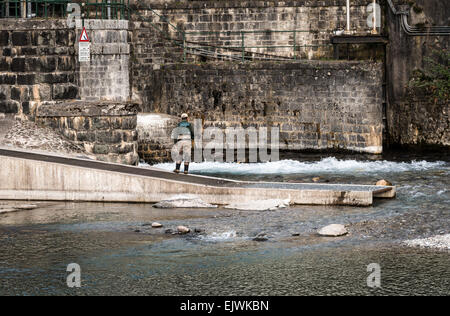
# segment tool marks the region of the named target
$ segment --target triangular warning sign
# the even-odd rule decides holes
[[[90,42],[87,32],[85,27],[83,27],[83,30],[80,37],[79,42]]]

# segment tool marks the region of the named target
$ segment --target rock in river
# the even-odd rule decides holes
[[[187,227],[183,226],[178,226],[177,229],[178,233],[181,234],[188,234],[190,231],[191,230]]]
[[[327,226],[318,231],[318,234],[322,236],[329,237],[338,237],[343,236],[348,234],[348,230],[346,229],[344,225],[337,224],[333,224],[328,226]]]
[[[392,183],[386,180],[381,180],[377,182],[376,185],[377,186],[392,186]]]
[[[16,212],[19,210],[12,208],[0,208],[0,214],[3,214]]]
[[[13,208],[20,210],[33,210],[37,208],[39,206],[32,204],[24,204],[16,206]]]
[[[267,234],[263,233],[261,233],[257,235],[253,240],[253,241],[262,242],[268,241],[269,237],[268,239]]]
[[[194,195],[178,195],[180,196],[175,196],[161,202],[154,205],[155,208],[164,208],[162,209],[171,208],[217,208],[217,206],[205,202],[198,197]]]
[[[151,224],[152,228],[162,228],[163,226],[163,225],[157,222],[155,222]]]

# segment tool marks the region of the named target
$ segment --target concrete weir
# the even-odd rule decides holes
[[[236,201],[274,199],[290,199],[292,203],[300,205],[338,205],[371,206],[374,198],[394,198],[396,194],[396,187],[389,187],[354,185],[273,183],[246,182],[191,175],[178,175],[154,168],[141,168],[84,159],[62,157],[57,155],[0,148],[0,199],[7,200],[83,201],[98,202],[114,202],[155,203],[178,194],[194,194],[210,204],[228,205]]]

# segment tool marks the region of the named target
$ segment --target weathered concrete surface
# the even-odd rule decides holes
[[[240,200],[280,199],[291,200],[293,204],[324,205],[353,205],[368,206],[373,203],[374,193],[371,186],[358,186],[359,191],[350,191],[346,185],[338,185],[333,189],[315,189],[311,186],[307,189],[302,190],[300,185],[297,189],[291,188],[286,189],[271,187],[243,187],[252,183],[193,176],[180,176],[154,169],[143,169],[134,167],[53,156],[44,156],[34,155],[40,159],[26,159],[17,157],[25,153],[0,148],[0,199],[11,200],[85,201],[112,202],[132,202],[155,203],[178,194],[194,194],[207,203],[223,205],[230,204]],[[91,168],[73,165],[74,160],[80,165],[89,164]],[[394,190],[396,188],[381,187],[379,191]],[[218,185],[208,185],[215,182]],[[134,174],[129,171],[133,170]]]
[[[251,201],[239,202],[231,204],[225,207],[225,208],[229,209],[242,210],[246,210],[271,211],[279,209],[288,207],[290,205],[290,201],[288,200],[257,200],[255,201]]]

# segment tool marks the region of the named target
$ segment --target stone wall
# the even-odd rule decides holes
[[[450,52],[450,36],[409,36],[402,30],[400,22],[389,9],[388,17],[391,43],[388,47],[387,52],[388,97],[387,120],[387,144],[392,147],[405,146],[430,145],[449,148],[450,144],[449,122],[449,100],[436,100],[433,96],[424,94],[422,90],[412,89],[409,85],[414,70],[426,68],[426,59],[432,57],[434,51]],[[437,0],[426,0],[404,1],[395,1],[397,8],[410,8],[409,24],[413,26],[444,26],[449,25],[450,7],[447,3]],[[407,7],[399,5],[407,3]]]
[[[131,1],[133,22],[130,23],[132,62],[132,99],[145,105],[154,101],[152,86],[161,84],[157,82],[149,82],[153,69],[165,64],[182,62],[185,57],[188,62],[216,61],[220,54],[231,55],[240,60],[242,53],[242,36],[240,31],[250,32],[245,34],[246,57],[250,59],[255,57],[264,58],[297,56],[298,59],[330,59],[334,56],[330,39],[334,31],[346,29],[346,0],[263,1],[240,1],[234,0],[212,1],[198,1],[176,0],[170,1],[146,0],[144,1]],[[367,7],[371,0],[352,0],[351,12],[352,16],[351,29],[354,34],[367,34],[371,31],[367,25],[368,12]],[[201,48],[217,54],[210,58],[198,55],[198,49],[192,55],[189,50],[183,55],[183,37],[177,29],[187,32],[225,32],[218,34],[187,34],[186,39],[187,46],[212,45],[208,48]],[[349,54],[354,59],[368,59],[370,49],[364,46],[353,46]],[[250,48],[257,46],[272,46],[272,48]],[[298,30],[295,35],[296,46],[294,51],[294,35],[293,30]],[[277,33],[268,33],[267,30],[282,31]],[[223,46],[230,49],[217,49],[216,46]],[[385,32],[383,27],[380,31]]]
[[[71,102],[51,102],[45,103],[39,106],[36,112],[36,122],[42,125],[49,126],[58,131],[70,140],[84,147],[86,151],[95,155],[99,160],[118,163],[131,164],[133,165],[139,163],[139,158],[137,154],[137,105],[133,104],[108,102],[94,102],[73,101]]]
[[[76,58],[74,46],[76,41],[75,31],[67,28],[64,20],[39,20],[17,19],[0,19],[0,113],[21,114],[32,114],[37,104],[42,101],[75,99],[79,96],[78,79],[76,68]]]
[[[395,111],[392,111],[389,118],[391,123],[389,137],[396,142],[391,144],[391,146],[419,147],[433,147],[437,149],[450,149],[450,114],[449,116],[450,107],[449,103],[444,101],[433,102],[430,98],[425,96],[420,97],[411,95],[402,102],[397,103]]]
[[[187,33],[185,39],[190,46],[196,46],[200,43],[206,43],[213,46],[224,46],[235,49],[237,55],[241,54],[242,36],[241,31],[245,31],[244,42],[247,52],[293,57],[295,53],[299,58],[312,59],[332,57],[332,51],[330,45],[330,38],[335,30],[343,30],[346,26],[346,1],[332,0],[317,1],[313,0],[292,1],[164,1],[145,0],[147,1],[131,1],[132,5],[141,9],[140,14],[132,15],[136,19],[144,17],[147,22],[152,22],[157,28],[167,31],[171,38],[182,39],[177,29]],[[351,4],[351,31],[355,33],[370,34],[371,29],[367,25],[368,14],[367,7],[372,1],[364,0],[353,0]],[[262,46],[278,46],[275,48],[256,48]],[[299,30],[295,35],[287,31]],[[233,54],[229,51],[220,51],[221,53]],[[268,33],[267,30],[283,32]],[[208,34],[204,32],[218,32],[213,34]],[[153,11],[143,9],[151,7]],[[297,45],[294,51],[294,39]],[[211,48],[214,52],[218,50]]]
[[[375,153],[381,153],[383,128],[382,115],[382,64],[367,62],[327,62],[311,61],[291,63],[258,63],[244,64],[222,63],[198,65],[165,65],[152,73],[151,81],[160,83],[153,86],[153,101],[144,108],[145,112],[165,113],[176,116],[184,112],[190,113],[192,118],[201,118],[204,122],[204,127],[213,126],[222,128],[229,127],[280,127],[281,135],[281,150],[313,150],[336,149]]]
[[[85,20],[84,23],[91,41],[91,62],[78,63],[78,41],[82,28],[81,21],[77,21],[76,29],[67,29],[66,20],[51,19],[47,20],[37,19],[0,19],[0,113],[24,116],[35,120],[40,124],[53,127],[69,139],[83,145],[86,151],[93,154],[102,160],[131,164],[138,163],[137,148],[136,105],[127,103],[130,99],[128,20]]]
[[[82,100],[91,101],[105,100],[125,102],[130,100],[129,60],[130,50],[130,46],[128,42],[128,20],[85,20],[84,23],[91,41],[91,62],[80,62],[80,96]],[[81,35],[82,29],[81,20],[77,20],[76,33]]]

